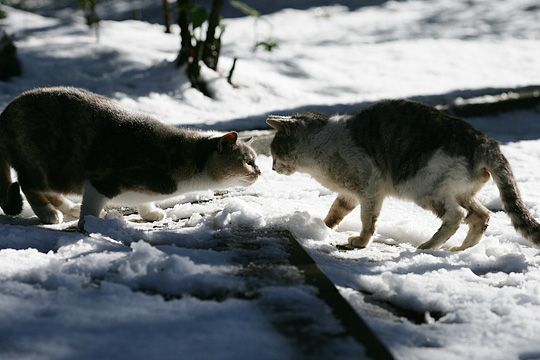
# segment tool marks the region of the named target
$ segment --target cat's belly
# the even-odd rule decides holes
[[[359,184],[357,184],[358,180],[357,177],[344,175],[340,177],[333,177],[329,175],[322,172],[314,171],[310,175],[318,182],[323,186],[332,191],[343,194],[348,194],[352,196],[358,193]]]
[[[134,206],[146,203],[159,201],[167,199],[181,194],[184,192],[177,192],[170,194],[163,194],[142,192],[130,191],[126,191],[110,200],[110,203],[114,205],[127,206]]]
[[[463,194],[474,192],[478,185],[476,181],[471,181],[468,162],[463,157],[456,157],[448,155],[441,151],[437,151],[429,161],[427,165],[419,170],[416,175],[405,181],[394,186],[395,196],[406,199],[416,201],[421,201],[426,198],[453,197]]]
[[[193,177],[189,180],[178,182],[176,191],[168,194],[164,194],[141,190],[141,191],[128,190],[123,192],[108,202],[114,205],[118,205],[133,206],[151,202],[161,201],[167,199],[181,195],[189,192],[198,191],[205,191],[209,189],[222,189],[230,186],[237,185],[234,181],[230,182],[225,181],[220,183],[210,180],[206,175],[201,175]]]

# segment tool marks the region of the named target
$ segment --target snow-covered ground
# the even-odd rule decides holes
[[[0,219],[0,357],[17,359],[118,357],[137,358],[174,358],[186,354],[194,358],[291,358],[299,355],[291,340],[275,330],[274,304],[281,302],[299,303],[295,311],[320,314],[322,334],[339,333],[339,324],[334,324],[310,289],[261,285],[259,301],[216,295],[243,293],[249,281],[240,274],[238,249],[216,250],[216,238],[247,227],[256,233],[272,227],[288,227],[396,356],[403,359],[529,359],[540,358],[540,251],[515,232],[501,207],[496,187],[490,182],[480,194],[480,200],[494,212],[482,243],[459,254],[444,250],[459,243],[467,232],[463,226],[441,251],[415,252],[415,247],[430,237],[440,223],[434,216],[407,202],[389,199],[384,204],[375,241],[368,250],[340,251],[335,248],[360,228],[358,208],[333,232],[321,223],[335,195],[301,173],[286,178],[271,171],[271,159],[262,155],[257,158],[264,175],[249,189],[236,189],[221,197],[210,192],[191,194],[162,204],[169,217],[151,225],[137,222],[137,215],[121,216],[113,210],[106,219],[90,221],[88,235],[53,231],[61,227],[38,228],[30,210],[26,209],[21,220]],[[0,109],[21,91],[37,86],[56,85],[80,86],[114,98],[126,106],[151,113],[170,124],[223,129],[264,128],[265,114],[314,109],[324,112],[350,111],[382,98],[417,97],[432,103],[490,89],[540,84],[540,8],[536,0],[463,0],[385,2],[378,6],[350,9],[338,6],[277,11],[258,22],[259,37],[272,35],[280,44],[272,53],[253,52],[254,20],[250,18],[227,19],[220,73],[226,74],[235,56],[239,58],[234,77],[237,88],[230,87],[224,78],[207,72],[218,99],[211,100],[190,88],[183,73],[171,65],[178,49],[178,34],[164,34],[161,26],[137,21],[102,21],[99,43],[80,18],[64,12],[58,17],[46,17],[8,8],[7,30],[14,33],[25,75],[0,84]],[[533,216],[540,219],[540,109],[470,119],[478,127],[503,142],[502,148],[513,167],[525,201]],[[261,257],[270,257],[281,251],[274,242],[259,236],[250,240],[261,249]],[[360,349],[346,339],[331,346],[345,358]],[[382,314],[377,304],[391,304],[391,309]]]

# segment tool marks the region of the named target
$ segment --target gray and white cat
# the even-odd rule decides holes
[[[403,100],[380,102],[352,116],[328,116],[312,113],[299,114],[292,116],[268,116],[267,123],[278,131],[271,145],[274,171],[287,175],[298,171],[308,173],[320,183],[338,194],[325,219],[326,226],[333,228],[360,203],[362,228],[359,236],[349,237],[349,245],[360,248],[367,247],[371,241],[384,198],[390,196],[411,200],[418,205],[435,213],[442,221],[442,225],[430,240],[420,245],[420,249],[438,249],[455,233],[462,221],[469,225],[469,230],[461,246],[451,248],[456,251],[466,249],[478,243],[488,224],[489,212],[474,196],[489,179],[491,174],[499,190],[505,210],[510,217],[514,227],[526,237],[536,244],[540,244],[540,225],[531,215],[523,203],[508,161],[501,152],[498,143],[464,121],[422,104]]]
[[[128,111],[109,99],[81,89],[61,87],[35,89],[25,92],[11,102],[0,116],[0,205],[7,215],[18,215],[22,209],[21,187],[34,212],[42,222],[48,224],[61,222],[64,214],[79,216],[79,228],[83,229],[85,215],[99,216],[107,202],[122,205],[138,205],[139,214],[147,221],[161,220],[166,214],[155,206],[153,202],[191,191],[251,185],[261,173],[255,162],[256,154],[249,145],[239,140],[236,132],[229,132],[223,135],[180,129],[168,126],[147,115]],[[61,194],[82,194],[83,198],[80,208]],[[12,183],[10,166],[17,171],[18,182]]]

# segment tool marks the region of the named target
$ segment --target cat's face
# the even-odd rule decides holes
[[[271,152],[273,160],[272,170],[284,175],[290,175],[297,171],[302,157],[302,152],[303,146],[308,141],[311,134],[322,126],[328,118],[323,115],[314,113],[306,113],[289,116],[268,116],[267,123],[277,130],[276,134],[271,144]]]
[[[298,165],[298,155],[296,150],[297,142],[293,133],[284,131],[278,131],[275,136],[271,144],[271,151],[273,162],[272,169],[280,174],[286,175],[290,175],[297,171]]]
[[[216,181],[233,185],[248,186],[254,183],[261,174],[259,167],[255,163],[256,157],[256,153],[248,144],[249,142],[238,140],[236,132],[230,132],[219,138],[217,151],[209,158],[207,170],[208,175]]]

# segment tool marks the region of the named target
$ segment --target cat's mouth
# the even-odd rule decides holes
[[[290,175],[294,173],[295,171],[295,169],[294,168],[286,167],[280,167],[273,169],[279,174],[286,175]]]
[[[280,162],[282,161],[277,161],[275,158],[273,159],[272,170],[273,170],[279,174],[286,175],[290,175],[297,171],[296,170],[294,166],[290,166],[287,164]]]
[[[256,182],[256,181],[258,178],[258,174],[254,174],[252,175],[245,176],[239,179],[243,186],[249,186]]]

